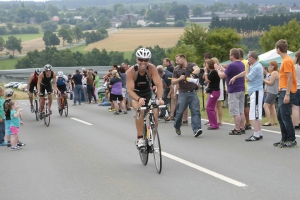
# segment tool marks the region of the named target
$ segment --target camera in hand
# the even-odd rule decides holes
[[[205,85],[205,79],[203,77],[204,73],[204,69],[202,68],[200,68],[200,71],[198,79],[199,77],[199,81],[200,85]]]

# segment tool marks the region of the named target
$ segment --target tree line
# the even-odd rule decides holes
[[[281,26],[290,21],[293,19],[298,19],[296,20],[300,21],[300,13],[292,13],[288,14],[279,14],[267,15],[251,17],[244,17],[240,19],[235,18],[227,19],[229,20],[221,19],[218,17],[213,17],[211,23],[209,27],[210,29],[217,28],[225,27],[228,28],[236,29],[238,33],[244,34],[245,33],[252,33],[256,31],[262,32],[263,31],[270,31],[270,27],[273,26]]]

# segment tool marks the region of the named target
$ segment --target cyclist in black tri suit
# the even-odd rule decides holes
[[[136,113],[135,121],[137,132],[137,139],[138,139],[136,143],[139,148],[146,145],[143,136],[143,126],[144,112],[141,111],[140,119],[137,119],[137,109],[142,106],[147,106],[152,95],[151,84],[152,80],[157,89],[157,97],[159,106],[164,104],[162,99],[163,91],[162,82],[158,74],[156,67],[152,64],[149,63],[151,56],[151,52],[147,49],[141,48],[136,51],[136,58],[137,64],[126,71],[126,83],[128,95],[132,98],[132,105]],[[156,125],[158,125],[158,110],[157,108],[153,110],[154,114],[155,120]]]
[[[53,96],[52,94],[53,92],[52,86],[52,82],[53,82],[54,88],[54,90],[58,91],[56,77],[56,73],[52,71],[52,67],[50,64],[46,64],[44,67],[45,71],[39,74],[37,87],[39,96],[40,96],[40,120],[42,117],[42,112],[44,108],[44,103],[43,105],[45,94],[45,90],[46,90],[48,95],[49,101],[49,113],[52,114],[51,108]]]

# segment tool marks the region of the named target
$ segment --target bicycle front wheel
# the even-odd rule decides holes
[[[146,146],[139,149],[139,153],[141,161],[143,165],[147,165],[148,161],[148,157],[149,153],[148,148],[147,142],[148,143],[146,136],[146,134],[147,128],[145,123],[143,131],[143,137],[146,141]]]
[[[157,128],[155,125],[152,125],[152,146],[151,146],[154,158],[155,165],[158,173],[160,174],[162,169],[162,160],[161,149],[160,140]]]
[[[38,101],[36,98],[34,101],[34,106],[36,119],[38,122],[39,118],[39,114]]]
[[[45,105],[45,111],[44,122],[47,127],[49,126],[50,122],[50,112],[49,107],[47,102]]]
[[[64,103],[65,103],[64,109],[65,117],[69,116],[68,115],[68,103],[66,99]]]

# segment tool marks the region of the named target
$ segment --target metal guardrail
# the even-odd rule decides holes
[[[89,69],[93,69],[93,70],[98,72],[99,77],[102,78],[111,68],[111,66],[79,66],[75,67],[53,67],[53,71],[55,72],[62,71],[66,75],[76,73],[74,72],[78,69],[81,71],[83,67],[84,68],[87,70]],[[34,72],[35,68],[25,68],[27,69],[22,69],[4,70],[0,70],[0,77],[3,77],[9,80],[10,79],[28,79],[31,73]],[[41,70],[43,70],[42,67]]]

